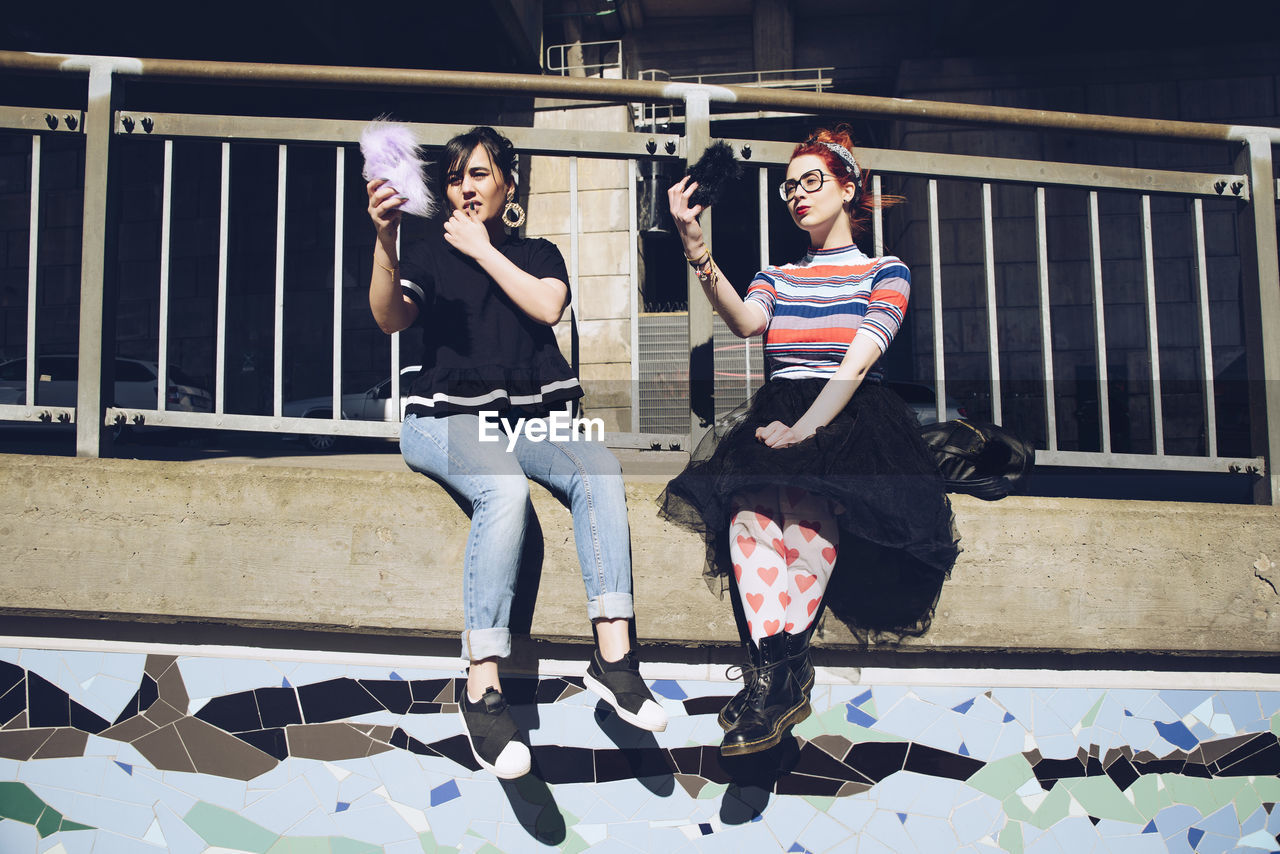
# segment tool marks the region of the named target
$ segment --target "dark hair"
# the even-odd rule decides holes
[[[884,209],[907,201],[902,196],[881,194],[878,200],[868,189],[871,176],[870,171],[862,167],[860,179],[856,180],[844,159],[827,147],[826,143],[841,146],[852,154],[854,143],[849,124],[841,123],[832,129],[822,128],[815,131],[803,142],[796,146],[791,153],[791,160],[803,155],[813,155],[819,157],[826,165],[831,174],[843,185],[858,183],[858,192],[845,208],[850,217],[852,235],[855,240],[861,239],[869,229],[872,215],[876,208]]]
[[[441,173],[441,196],[445,195],[451,177],[459,175],[466,166],[466,162],[477,147],[481,146],[485,149],[494,168],[502,174],[504,184],[514,189],[516,185],[516,155],[514,146],[507,138],[489,126],[478,126],[465,133],[453,137],[445,145]]]

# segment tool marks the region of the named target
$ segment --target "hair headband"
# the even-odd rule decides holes
[[[833,143],[822,141],[818,141],[839,156],[849,169],[853,177],[856,186],[861,190],[861,170],[851,154],[844,146]]]

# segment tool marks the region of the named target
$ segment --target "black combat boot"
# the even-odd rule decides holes
[[[818,622],[816,618],[800,634],[783,633],[786,639],[787,664],[798,683],[802,692],[807,699],[814,683],[815,673],[809,653],[810,640]],[[727,731],[733,728],[746,705],[753,682],[753,670],[749,667],[743,667],[744,687],[725,704],[718,716],[718,722],[722,729]]]
[[[743,672],[747,685],[745,702],[735,724],[726,734],[720,752],[726,756],[742,755],[766,750],[778,744],[787,728],[807,718],[811,711],[808,699],[788,664],[786,634],[780,633],[763,639],[752,649],[754,665],[750,672]]]

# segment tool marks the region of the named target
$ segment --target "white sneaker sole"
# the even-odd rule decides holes
[[[459,718],[462,723],[463,730],[474,758],[482,768],[500,779],[508,780],[517,779],[529,773],[531,769],[531,755],[527,746],[518,741],[510,742],[498,757],[500,763],[510,750],[512,754],[504,764],[509,767],[501,768],[495,764],[491,764],[481,757],[475,746],[465,720],[461,702],[458,702],[458,709]],[[519,748],[512,752],[513,747]]]
[[[625,722],[640,729],[652,732],[664,732],[668,724],[664,714],[663,720],[656,723],[645,720],[640,716],[621,707],[617,702],[616,696],[603,684],[587,673],[584,677],[584,685],[590,690],[608,703],[618,716]]]

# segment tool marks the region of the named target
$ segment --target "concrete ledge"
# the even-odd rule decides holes
[[[0,614],[196,622],[455,637],[461,626],[460,571],[468,518],[444,492],[413,473],[298,468],[263,464],[156,462],[0,455]],[[955,502],[964,552],[945,587],[931,632],[904,645],[928,651],[1160,652],[1209,655],[1274,655],[1280,652],[1280,508],[1015,497],[991,504],[961,496]],[[639,636],[645,640],[694,645],[736,643],[731,609],[706,591],[701,576],[702,549],[699,540],[658,520],[653,507],[661,484],[628,482]],[[534,502],[545,537],[541,582],[532,616],[531,635],[554,640],[582,640],[589,636],[569,514],[553,497],[535,487]],[[854,640],[844,627],[829,619],[822,645],[849,648]]]

